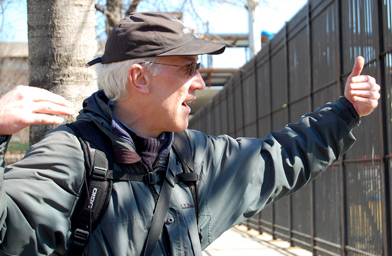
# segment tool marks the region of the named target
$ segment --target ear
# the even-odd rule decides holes
[[[149,93],[149,84],[148,82],[149,80],[146,73],[144,67],[139,64],[133,64],[128,71],[128,79],[132,87],[141,93]]]

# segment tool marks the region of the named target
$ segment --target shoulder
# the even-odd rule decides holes
[[[44,148],[48,151],[54,151],[65,150],[60,153],[65,154],[69,151],[81,151],[81,147],[78,139],[74,132],[71,128],[66,125],[60,125],[60,126],[46,133],[44,137],[37,143],[31,146],[29,151],[33,151],[39,148],[43,149]]]
[[[37,170],[50,169],[58,169],[61,165],[62,168],[71,167],[84,167],[84,159],[82,149],[77,137],[75,135],[70,128],[65,125],[62,125],[57,128],[48,132],[41,140],[30,147],[21,161],[15,164],[16,166],[11,165],[9,169],[33,169]]]
[[[12,173],[26,177],[33,175],[35,179],[50,179],[67,190],[74,191],[70,193],[77,193],[83,180],[85,165],[83,152],[79,141],[70,128],[65,125],[62,125],[57,128],[49,132],[38,142],[30,147],[23,159],[14,166],[11,166],[7,177],[11,179]]]

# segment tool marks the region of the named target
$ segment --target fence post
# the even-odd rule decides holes
[[[248,136],[246,133],[245,128],[246,124],[245,123],[245,115],[247,115],[250,113],[245,113],[244,96],[244,76],[244,70],[242,67],[239,72],[240,72],[240,81],[239,83],[241,95],[241,113],[242,113],[241,117],[241,121],[242,125],[241,124],[242,134],[239,136]]]
[[[379,112],[380,132],[381,136],[380,137],[382,147],[381,151],[383,155],[382,165],[385,171],[381,171],[381,178],[382,194],[381,198],[382,206],[383,238],[383,250],[385,256],[391,255],[392,251],[391,246],[391,231],[392,233],[390,217],[391,215],[390,194],[390,186],[389,181],[390,173],[388,161],[392,161],[388,158],[389,146],[388,126],[387,107],[387,97],[386,80],[385,67],[386,69],[385,60],[386,54],[384,44],[384,22],[383,1],[379,0],[376,3],[376,12],[375,17],[377,17],[377,28],[375,32],[378,40],[378,44],[376,44],[377,68],[377,80],[381,85],[381,106],[378,110]]]
[[[255,101],[256,115],[256,137],[260,139],[259,124],[258,120],[259,116],[259,102],[257,96],[258,98],[258,84],[259,86],[258,79],[257,68],[258,64],[257,57],[261,54],[257,54],[254,60],[253,69],[254,74],[255,92],[254,94],[256,99]],[[261,220],[262,216],[262,211],[260,211],[257,215],[257,231],[261,234],[263,233],[262,228]]]
[[[273,125],[273,105],[272,90],[273,92],[272,83],[272,54],[271,43],[269,43],[268,46],[269,46],[268,51],[269,76],[269,80],[270,98],[271,96],[270,105],[270,129],[268,130],[272,131]],[[273,239],[276,239],[275,228],[275,204],[273,204],[269,207],[271,207],[271,233]]]
[[[308,68],[309,94],[310,97],[308,109],[310,112],[313,108],[313,71],[312,66],[313,60],[312,62],[313,57],[312,44],[311,21],[311,0],[308,0],[307,7],[307,32],[309,52],[308,63]],[[311,251],[313,255],[316,255],[315,242],[315,197],[315,193],[314,180],[309,184],[311,193],[310,196],[310,216],[311,222],[310,237]]]
[[[290,107],[291,102],[290,91],[290,62],[289,49],[288,26],[288,22],[286,22],[285,25],[285,46],[286,64],[287,94],[287,120],[289,124],[292,120],[291,121]],[[289,195],[288,202],[288,209],[289,207],[288,216],[288,233],[290,246],[294,246],[293,237],[293,224],[292,215],[293,209],[292,205],[293,198],[292,200],[292,195]]]
[[[346,191],[345,180],[346,180],[344,163],[345,155],[343,155],[342,159],[339,164],[339,168],[340,172],[339,171],[340,203],[340,220],[341,226],[340,224],[341,247],[341,255],[344,256],[347,254],[345,248],[347,241],[347,227],[346,216],[347,210],[346,205]],[[342,12],[341,1],[336,1],[337,15],[337,19],[336,26],[338,38],[337,43],[337,49],[336,54],[337,52],[337,87],[339,94],[343,94],[344,90],[344,85],[342,84],[343,68],[343,61],[342,52],[343,48],[342,35]]]

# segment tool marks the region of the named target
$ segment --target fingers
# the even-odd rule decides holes
[[[362,56],[358,56],[355,62],[351,73],[349,77],[350,80],[352,77],[359,76],[361,73],[363,69],[364,65],[364,58]]]
[[[34,102],[32,105],[32,113],[50,114],[55,115],[72,115],[76,112],[75,111],[71,106],[60,104],[62,103],[56,102],[50,102],[40,101],[38,102]]]
[[[352,95],[354,102],[357,97],[366,98],[370,99],[379,100],[380,96],[379,92],[374,91],[362,90],[355,90],[357,91],[352,91],[351,95],[351,97]]]
[[[361,105],[361,109],[367,109],[369,112],[370,114],[378,105],[378,100],[379,96],[376,100],[376,98],[363,97],[357,96],[353,96],[353,100],[356,104],[356,105],[360,104]],[[366,115],[369,113],[362,112],[358,114],[362,115]]]
[[[346,96],[346,97],[351,98],[353,102],[359,103],[363,103],[367,105],[372,106],[375,104],[373,103],[365,103],[369,100],[374,100],[378,101],[380,98],[380,87],[376,82],[374,78],[369,76],[359,76],[351,78],[351,83],[347,85]]]
[[[352,91],[360,90],[377,91],[377,92],[380,91],[380,87],[376,82],[376,80],[372,77],[363,75],[361,76],[357,76],[350,79],[352,80],[348,82],[351,82],[347,84],[348,89]]]
[[[29,124],[42,124],[46,125],[51,124],[60,124],[64,122],[64,118],[58,116],[42,114],[33,114],[27,119]]]
[[[31,88],[33,90],[34,94],[34,101],[37,102],[50,102],[59,105],[68,107],[72,107],[74,106],[73,103],[67,100],[63,97],[59,95],[46,90],[41,88],[33,87],[28,87]]]
[[[64,118],[54,115],[71,115],[75,114],[74,105],[73,103],[65,99],[64,97],[41,88],[33,87],[29,87],[33,95],[31,105],[31,113],[27,119],[30,124],[60,124],[64,122]]]
[[[20,86],[15,87],[14,97],[13,101],[22,103],[24,103],[20,106],[26,110],[23,111],[27,111],[31,113],[36,113],[58,115],[73,115],[75,112],[73,103],[65,99],[64,97],[41,88],[29,86]]]
[[[372,77],[367,75],[361,75],[357,76],[351,77],[351,80],[348,80],[352,83],[365,83],[376,84],[376,82],[375,78]]]

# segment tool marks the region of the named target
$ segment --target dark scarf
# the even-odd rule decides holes
[[[173,132],[167,132],[163,133],[157,138],[150,138],[141,136],[137,134],[124,124],[112,113],[113,118],[112,121],[112,125],[113,133],[122,139],[126,141],[132,145],[136,150],[143,162],[149,169],[149,171],[153,171],[155,167],[159,164],[159,160],[166,159],[168,157],[172,143],[173,137]]]

